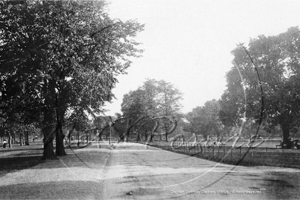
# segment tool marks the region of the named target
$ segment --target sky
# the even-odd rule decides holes
[[[226,73],[233,67],[232,62],[233,57],[230,52],[240,43],[248,44],[250,39],[262,35],[270,36],[285,32],[290,27],[300,25],[300,0],[294,0],[110,0],[107,10],[111,18],[125,20],[135,20],[145,25],[145,30],[137,35],[135,40],[143,44],[138,47],[144,50],[141,58],[132,58],[132,64],[125,75],[117,75],[118,82],[113,90],[116,98],[104,108],[108,110],[105,115],[113,115],[120,112],[123,95],[143,85],[147,78],[166,81],[171,83],[183,93],[182,112],[187,113],[198,106],[203,106],[206,101],[220,98],[226,88]]]

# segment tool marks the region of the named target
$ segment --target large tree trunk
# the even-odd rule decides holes
[[[45,100],[45,103],[43,111],[44,119],[43,118],[43,123],[44,129],[43,127],[42,131],[44,138],[43,140],[44,144],[44,150],[42,159],[54,159],[55,157],[53,149],[53,141],[56,127],[55,112],[55,81],[53,80],[49,80],[49,82],[46,78],[44,81],[43,92]]]
[[[57,125],[56,132],[56,155],[59,156],[65,156],[66,154],[64,144],[64,139],[65,137],[62,130],[62,126],[64,118],[65,110],[61,105],[61,104],[59,101],[59,96],[57,93],[55,98],[56,114],[56,121]]]
[[[281,128],[283,132],[283,147],[288,148],[292,148],[293,144],[292,140],[291,142],[290,133],[289,124],[287,123],[283,123],[282,125],[281,123]]]
[[[66,154],[64,146],[64,137],[62,129],[62,127],[61,123],[58,123],[56,130],[56,155],[59,156],[65,156]]]
[[[55,125],[48,125],[47,127],[43,128],[42,133],[43,131],[44,139],[43,138],[44,146],[44,150],[42,159],[54,159],[55,157],[53,149],[53,142],[55,129]]]
[[[49,112],[44,112],[44,123],[43,123],[45,127],[42,130],[43,136],[44,136],[43,140],[44,146],[44,150],[42,159],[54,159],[55,157],[53,149],[53,143],[56,126],[53,119],[54,119],[53,114],[51,111],[47,111]]]

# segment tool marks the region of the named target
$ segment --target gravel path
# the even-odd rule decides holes
[[[111,155],[108,164],[107,173],[110,178],[106,181],[104,193],[105,199],[252,199],[300,199],[298,192],[300,187],[300,170],[286,168],[264,167],[246,167],[221,164],[197,158],[165,151],[151,147],[146,149],[143,145],[132,144],[124,148],[120,147],[115,149]]]
[[[44,162],[40,160],[42,150],[24,150],[19,154],[0,156],[0,199],[300,199],[299,188],[300,170],[286,168],[264,167],[244,167],[221,164],[197,158],[165,151],[151,147],[147,148],[140,144],[118,144],[114,150],[103,147],[98,149],[96,144],[86,148],[73,150],[67,149],[68,156],[60,157],[56,160],[52,160]],[[16,162],[17,159],[22,166],[14,166],[11,161]]]

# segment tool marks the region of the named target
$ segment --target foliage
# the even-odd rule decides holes
[[[61,127],[67,110],[85,109],[100,113],[102,104],[106,101],[110,101],[113,97],[111,90],[117,81],[116,75],[124,73],[131,63],[128,57],[137,56],[142,52],[134,46],[139,44],[133,40],[137,32],[143,30],[143,26],[133,20],[124,22],[110,19],[108,15],[104,10],[105,1],[82,1],[78,0],[62,1],[51,1],[29,0],[23,4],[11,5],[8,0],[0,2],[0,59],[1,103],[1,115],[7,119],[13,119],[13,110],[30,117],[35,121],[40,121],[42,125],[47,144],[51,142],[53,137],[49,135],[52,131],[47,128],[55,124]],[[51,145],[46,151],[51,152]],[[42,116],[41,120],[34,118],[36,115],[38,119]]]
[[[134,121],[144,116],[149,117],[142,120],[145,122],[139,127],[139,131],[145,132],[147,130],[151,130],[151,127],[153,127],[154,123],[149,121],[149,118],[156,117],[163,116],[175,116],[179,114],[181,107],[180,100],[182,99],[182,95],[179,90],[170,83],[163,80],[158,81],[153,79],[149,79],[144,82],[143,86],[139,87],[137,90],[131,91],[127,94],[125,94],[122,102],[121,109],[123,113],[123,117],[125,117]],[[173,122],[167,118],[160,118],[159,121],[162,126],[159,126],[160,132],[167,132],[171,127]]]
[[[295,130],[299,125],[300,91],[299,87],[300,81],[299,51],[300,45],[300,32],[298,27],[291,27],[287,32],[274,36],[267,37],[262,35],[250,41],[247,50],[257,68],[262,81],[263,96],[261,96],[258,80],[255,69],[243,47],[239,46],[232,51],[234,58],[234,62],[238,66],[232,68],[227,74],[227,91],[222,95],[221,106],[221,111],[220,115],[224,124],[233,125],[242,115],[245,110],[243,105],[246,105],[246,118],[252,118],[258,123],[260,116],[261,102],[261,98],[264,98],[264,119],[268,129],[272,129],[279,124],[283,132],[283,141],[287,142],[291,131]],[[243,94],[244,89],[247,95],[246,98],[246,104],[243,102],[245,98]],[[238,77],[238,68],[243,78]]]
[[[185,130],[189,130],[189,132],[193,132],[197,134],[198,135],[202,135],[205,139],[208,135],[212,136],[216,136],[218,137],[222,135],[223,126],[219,118],[220,106],[218,101],[214,99],[210,101],[207,101],[204,105],[204,106],[193,108],[192,112],[188,113],[186,117],[190,123],[190,124],[186,125]]]
[[[144,83],[145,84],[134,91],[131,91],[127,94],[124,95],[123,101],[121,107],[122,113],[123,111],[123,116],[129,117],[148,116],[172,116],[180,112],[181,107],[180,100],[182,99],[182,95],[178,89],[174,87],[171,83],[166,82],[162,80],[158,81],[153,79],[149,79]]]

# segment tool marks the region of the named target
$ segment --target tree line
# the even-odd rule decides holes
[[[226,74],[227,86],[220,99],[215,99],[208,101],[202,106],[198,106],[188,113],[182,114],[178,103],[181,98],[181,93],[170,84],[163,81],[147,80],[142,87],[130,92],[124,96],[122,106],[123,115],[132,118],[144,115],[176,115],[179,122],[181,118],[186,118],[187,122],[180,125],[184,131],[201,135],[205,138],[212,136],[219,138],[236,134],[241,134],[240,136],[249,138],[256,134],[267,137],[274,136],[282,136],[282,145],[288,148],[292,148],[291,136],[298,138],[300,122],[300,52],[300,31],[298,27],[291,27],[286,32],[273,36],[267,36],[261,35],[250,40],[248,44],[239,44],[231,53],[233,56],[232,67]]]
[[[44,142],[43,158],[54,158],[53,141],[56,137],[56,155],[65,155],[63,142],[66,127],[82,131],[88,127],[96,126],[100,129],[107,125],[112,119],[106,117],[104,121],[96,116],[102,113],[103,104],[112,100],[114,96],[112,90],[117,81],[117,75],[124,73],[131,63],[130,58],[140,56],[142,52],[134,38],[138,32],[142,31],[144,26],[133,20],[125,21],[111,19],[105,9],[106,1],[82,1],[78,0],[56,1],[33,0],[15,1],[6,0],[0,2],[0,136],[7,135],[14,138],[17,132],[21,133],[20,139],[30,131],[40,130],[43,134]],[[285,32],[274,36],[261,35],[250,40],[249,44],[238,45],[231,53],[234,57],[231,70],[226,73],[227,87],[220,99],[209,101],[186,114],[181,113],[181,92],[170,83],[160,80],[148,79],[139,88],[124,95],[121,107],[122,114],[118,114],[114,120],[114,129],[122,140],[128,140],[132,131],[137,140],[151,140],[155,134],[168,141],[168,136],[179,124],[183,131],[192,132],[204,137],[211,136],[220,137],[233,134],[238,127],[243,127],[243,136],[250,136],[257,127],[261,125],[261,132],[271,135],[280,131],[283,139],[283,143],[290,147],[290,136],[299,132],[299,97],[300,69],[299,64],[300,40],[299,27],[292,27]],[[87,115],[95,116],[95,121],[92,125],[87,120]],[[187,118],[187,123],[183,122],[183,118]]]

